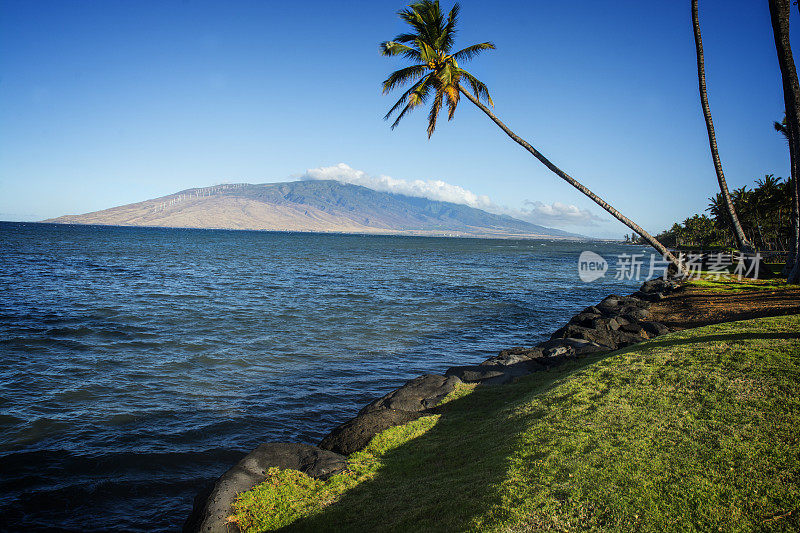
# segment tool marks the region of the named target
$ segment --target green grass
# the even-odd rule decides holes
[[[497,531],[584,530],[653,531],[699,530],[710,531],[798,531],[800,520],[800,315],[714,325],[667,335],[609,355],[590,358],[556,370],[534,374],[511,385],[457,389],[439,413],[382,433],[362,452],[352,455],[350,469],[322,483],[296,472],[272,470],[267,481],[239,498],[234,519],[249,531],[283,528],[292,531]]]
[[[719,276],[702,271],[700,279],[693,279],[684,284],[690,287],[696,287],[709,290],[731,293],[739,293],[753,291],[776,291],[788,289],[797,288],[797,286],[788,284],[785,279],[753,279],[743,278],[739,279],[738,276],[724,274]]]

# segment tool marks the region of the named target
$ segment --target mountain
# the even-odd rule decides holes
[[[230,184],[186,190],[167,196],[81,215],[67,215],[44,221],[54,223],[262,230],[454,236],[539,238],[581,238],[581,236],[541,226],[503,215],[497,215],[464,205],[377,191],[357,185],[321,180],[260,184]]]

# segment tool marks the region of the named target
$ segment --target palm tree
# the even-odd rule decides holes
[[[733,190],[731,194],[733,204],[736,208],[737,212],[741,213],[743,220],[748,221],[746,225],[747,228],[746,235],[748,235],[748,240],[754,240],[754,227],[757,225],[754,223],[753,208],[753,191],[747,189],[749,188],[745,185]]]
[[[791,225],[789,235],[789,248],[787,256],[787,260],[781,273],[789,277],[796,263],[798,238],[800,238],[800,222],[798,222],[797,204],[793,201],[791,205]],[[791,174],[788,183],[789,190],[797,192],[794,185],[800,174],[798,167],[798,155],[792,139],[787,121],[787,116],[785,112],[781,122],[773,122],[774,129],[785,138],[789,146]]]
[[[438,116],[444,103],[448,106],[448,120],[452,119],[462,94],[481,110],[513,140],[529,152],[555,174],[577,189],[640,236],[682,272],[687,272],[675,256],[655,238],[575,179],[559,168],[532,146],[513,132],[481,100],[492,106],[494,105],[486,85],[459,65],[487,50],[496,48],[492,42],[484,42],[472,45],[452,53],[460,6],[456,3],[445,18],[438,0],[421,0],[398,12],[399,17],[411,27],[411,32],[398,35],[393,40],[380,43],[381,54],[387,56],[401,56],[413,62],[411,66],[393,72],[383,83],[384,94],[403,85],[411,84],[385,116],[385,120],[400,110],[391,128],[396,127],[407,112],[430,101],[427,132],[429,139],[435,129]]]
[[[789,32],[789,18],[790,6],[788,0],[769,0],[768,2],[776,49],[782,80],[786,118],[789,133],[790,157],[793,172],[792,181],[792,222],[790,230],[791,247],[785,270],[788,274],[787,278],[790,283],[800,283],[800,176],[797,172],[800,161],[800,86],[791,48]]]
[[[691,7],[696,51],[700,98],[707,131],[710,149],[717,178],[727,212],[731,222],[737,247],[741,251],[752,252],[752,246],[748,241],[736,213],[722,168],[707,93],[704,64],[704,56],[698,11],[698,0],[691,0]]]
[[[725,242],[728,242],[730,223],[730,218],[726,209],[724,206],[724,200],[721,192],[713,196],[708,198],[709,203],[706,209],[712,216],[717,226],[724,234]]]

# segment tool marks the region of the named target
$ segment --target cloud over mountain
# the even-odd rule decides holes
[[[237,229],[377,234],[509,238],[581,238],[576,234],[493,213],[466,205],[380,191],[359,185],[332,180],[301,180],[288,182],[256,184],[238,183],[184,190],[171,195],[81,215],[69,215],[49,220],[56,223]]]
[[[528,200],[520,211],[519,217],[526,220],[542,222],[546,222],[551,225],[591,226],[595,226],[606,221],[604,219],[596,215],[587,209],[581,209],[574,205],[570,205],[559,202],[555,202],[551,204],[545,204],[541,202]]]
[[[308,169],[301,178],[308,180],[331,180],[363,186],[374,190],[466,205],[498,214],[504,214],[534,223],[551,226],[595,226],[604,220],[586,209],[581,209],[576,206],[558,202],[547,204],[536,201],[526,201],[524,207],[517,209],[496,205],[487,195],[479,195],[460,186],[451,184],[441,180],[407,180],[394,178],[386,175],[373,176],[361,170],[355,169],[344,163],[331,166]]]
[[[474,208],[486,209],[493,206],[488,196],[476,194],[462,187],[439,180],[417,180],[409,181],[384,175],[372,176],[363,171],[355,169],[344,163],[339,163],[338,165],[308,169],[304,175],[304,179],[323,180],[335,180],[341,182],[363,186],[378,191],[399,194],[467,205]]]

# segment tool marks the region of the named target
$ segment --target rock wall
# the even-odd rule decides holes
[[[430,413],[460,382],[488,385],[502,385],[528,374],[550,368],[589,354],[613,351],[670,332],[665,325],[650,320],[649,306],[680,286],[676,282],[659,278],[644,283],[637,292],[629,296],[610,295],[594,306],[590,306],[571,318],[569,322],[552,334],[551,339],[529,348],[520,347],[507,349],[477,365],[456,366],[448,369],[443,376],[430,374],[421,376],[365,406],[356,416],[333,429],[318,445],[279,443],[262,444],[219,478],[213,487],[198,494],[193,510],[182,529],[186,533],[226,533],[239,530],[236,525],[227,521],[237,494],[251,489],[266,478],[267,470],[271,467],[299,470],[314,478],[324,479],[345,469],[347,465],[347,455],[365,448],[373,437],[384,430],[403,424]]]

